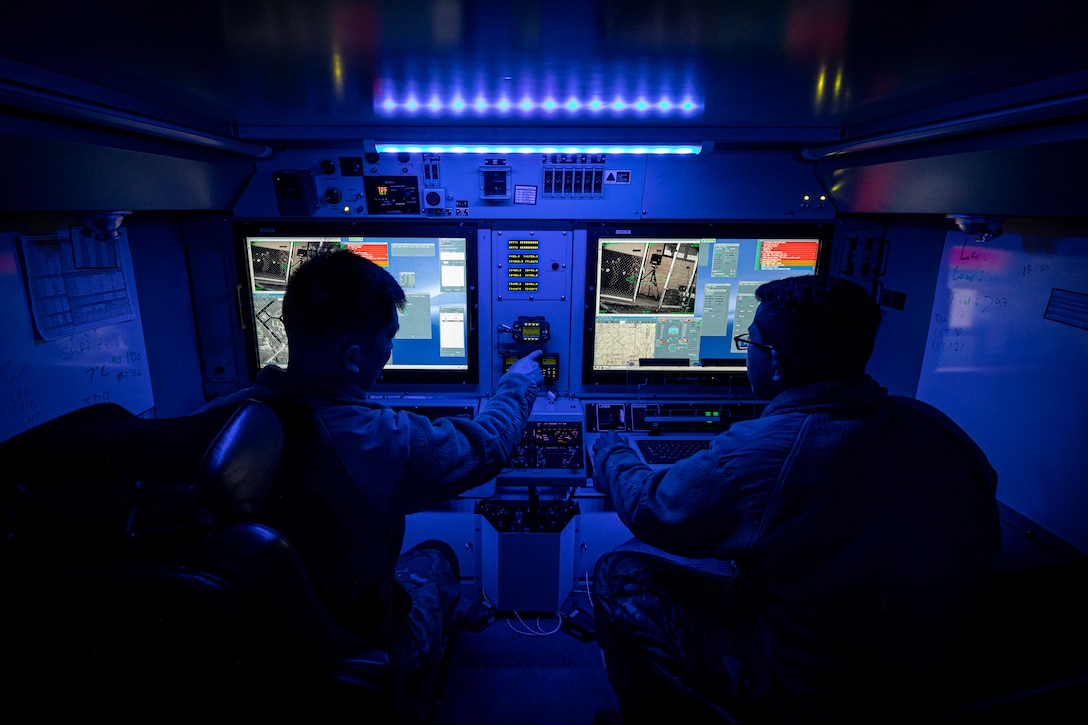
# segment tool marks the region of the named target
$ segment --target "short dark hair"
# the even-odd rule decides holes
[[[282,316],[289,342],[331,342],[348,333],[376,333],[391,321],[390,314],[394,308],[404,310],[405,294],[398,282],[384,268],[349,250],[339,249],[315,255],[296,268],[289,279],[282,306]]]
[[[756,291],[760,314],[760,330],[765,342],[779,348],[802,368],[802,375],[812,381],[840,379],[863,373],[873,350],[882,314],[879,305],[860,285],[845,279],[827,276],[805,275],[772,281],[761,285]]]

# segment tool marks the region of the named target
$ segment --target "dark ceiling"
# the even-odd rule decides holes
[[[621,140],[674,136],[728,143],[827,144],[962,119],[1035,119],[1083,115],[1088,56],[1078,2],[1007,2],[827,0],[358,0],[192,0],[185,2],[21,2],[5,8],[0,56],[0,108],[47,113],[58,104],[87,104],[239,138],[283,143],[446,133],[455,141],[489,129],[530,140],[559,140],[577,133]]]

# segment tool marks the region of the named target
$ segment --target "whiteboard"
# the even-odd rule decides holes
[[[1088,326],[1088,238],[1006,234],[983,245],[957,231],[946,237],[917,395],[947,413],[980,444],[998,473],[998,499],[1082,550],[1088,551]]]
[[[0,393],[4,394],[0,418],[0,441],[76,408],[100,402],[116,402],[135,414],[144,414],[155,406],[127,237],[123,234],[117,242],[73,252],[72,238],[81,232],[64,229],[45,235],[0,234],[0,309],[4,313],[0,332]],[[46,247],[52,238],[57,254],[64,254],[64,269],[29,271],[23,250],[31,238]],[[68,296],[81,315],[70,314],[64,323],[42,305],[44,300],[60,308]],[[98,294],[102,279],[114,279],[109,295]],[[31,302],[27,279],[34,281],[36,308]],[[76,257],[77,270],[72,271],[70,257]],[[97,302],[108,296],[113,300]],[[45,295],[39,289],[49,287]]]

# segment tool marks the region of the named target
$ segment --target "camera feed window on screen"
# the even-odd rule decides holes
[[[746,353],[737,348],[732,336],[746,332],[753,319],[758,303],[754,293],[762,283],[781,277],[816,273],[824,246],[820,230],[809,228],[786,229],[672,229],[630,228],[593,230],[588,234],[587,309],[584,372],[585,382],[620,382],[615,376],[641,372],[662,376],[702,373],[745,371]]]
[[[250,279],[253,320],[252,351],[257,369],[267,365],[286,366],[290,355],[281,317],[282,300],[292,271],[312,256],[338,248],[363,256],[386,269],[403,288],[406,299],[405,309],[399,313],[400,328],[395,338],[392,354],[378,382],[475,382],[476,366],[473,338],[475,334],[469,312],[469,291],[475,287],[475,231],[459,230],[455,232],[422,229],[387,232],[362,232],[355,230],[345,235],[324,235],[299,233],[245,234],[242,239]]]

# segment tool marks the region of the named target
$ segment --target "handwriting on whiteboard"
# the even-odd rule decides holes
[[[60,365],[76,367],[71,382],[77,386],[76,390],[68,389],[66,394],[74,392],[78,401],[85,405],[110,402],[123,387],[134,384],[146,385],[146,357],[143,349],[131,349],[124,327],[112,326],[106,328],[71,335],[66,338],[45,344],[54,348],[53,356]],[[49,378],[53,370],[49,365],[33,365],[9,357],[0,361],[0,390],[7,388],[4,409],[15,432],[21,432],[42,422],[49,417],[43,415],[50,406],[58,384],[57,380]]]
[[[1014,330],[1024,324],[1033,325],[1044,316],[1046,303],[1052,288],[1063,281],[1067,284],[1072,270],[1080,269],[1083,239],[1007,236],[987,244],[980,244],[966,236],[946,248],[943,272],[938,283],[930,325],[927,353],[943,358],[959,357],[984,366],[991,355],[1005,358],[1017,339],[1024,340],[1024,331],[1017,334]]]

